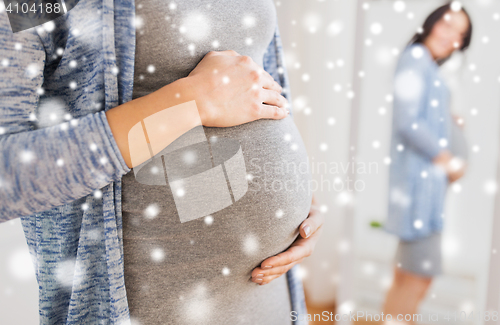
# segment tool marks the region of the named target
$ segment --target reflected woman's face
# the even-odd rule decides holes
[[[424,41],[424,44],[430,51],[435,60],[443,59],[448,57],[456,50],[462,47],[464,37],[466,34],[469,27],[469,20],[466,14],[462,11],[455,12],[450,10],[435,24],[431,32]]]

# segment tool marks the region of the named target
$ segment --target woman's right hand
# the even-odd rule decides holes
[[[149,140],[154,139],[155,154],[167,146],[184,133],[201,124],[210,127],[230,127],[261,119],[282,119],[288,115],[286,98],[281,95],[281,86],[264,70],[249,57],[240,55],[233,50],[219,52],[209,51],[187,77],[181,78],[147,95],[133,100],[106,111],[107,119],[117,145],[128,167],[135,167],[150,157],[150,151],[144,147],[143,141],[134,136],[129,139],[129,132],[146,118],[154,116],[156,128],[148,127]],[[132,162],[131,152],[134,152],[134,158]]]
[[[281,119],[287,116],[289,112],[287,108],[288,102],[286,98],[281,95],[282,88],[269,73],[264,70],[248,56],[241,55],[231,49],[226,51],[210,51],[204,57],[186,78],[193,93],[203,126],[212,127],[230,127],[261,119]]]

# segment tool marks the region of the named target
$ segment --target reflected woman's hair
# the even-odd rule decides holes
[[[417,33],[413,36],[408,45],[416,43],[423,43],[430,34],[433,28],[437,22],[441,20],[448,11],[452,10],[452,2],[449,2],[433,11],[426,19],[422,27],[423,30],[422,33]],[[469,46],[471,41],[472,33],[473,28],[472,21],[469,14],[463,6],[461,10],[467,17],[469,22],[469,26],[463,38],[462,45],[459,50],[464,52]],[[436,61],[440,66],[449,59],[449,57]]]

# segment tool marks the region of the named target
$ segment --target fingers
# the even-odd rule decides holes
[[[283,252],[277,255],[270,257],[262,262],[260,267],[264,270],[269,270],[276,267],[283,266],[290,264],[303,258],[310,255],[309,248],[308,246],[303,244],[304,239],[300,238],[300,239],[295,241],[290,248]]]
[[[288,272],[291,268],[297,264],[301,263],[303,259],[293,262],[288,265],[269,270],[263,270],[259,268],[257,268],[252,272],[252,276],[251,281],[261,285],[266,284]]]
[[[289,111],[285,108],[281,108],[277,106],[275,106],[264,104],[260,104],[260,107],[257,113],[257,119],[281,119],[286,117],[289,113]]]
[[[273,106],[277,106],[281,108],[286,109],[286,105],[288,102],[286,98],[274,90],[262,89],[260,91],[260,100],[265,104]]]
[[[274,80],[274,78],[266,71],[260,68],[259,68],[261,72],[261,82],[262,88],[270,90],[273,90],[281,94],[283,90],[280,84]]]
[[[241,56],[240,54],[233,50],[225,50],[223,51],[211,51],[206,54],[209,55],[222,55],[237,56]]]
[[[294,265],[303,261],[303,257],[299,259],[294,261],[288,264],[280,266],[278,266],[268,269],[264,269],[260,267],[256,267],[252,272],[251,274],[252,278],[256,278],[264,276],[277,275],[285,273]]]
[[[301,226],[300,227],[300,234],[303,238],[307,238],[311,236],[313,234],[319,229],[320,229],[324,222],[324,215],[321,213],[310,213],[308,218],[302,222]]]
[[[240,63],[250,69],[250,77],[254,82],[258,82],[262,88],[275,91],[281,94],[282,88],[280,84],[274,80],[272,76],[254,61],[250,56],[245,55],[240,57]]]
[[[274,78],[265,70],[252,60],[252,58],[248,56],[242,56],[240,59],[241,64],[245,65],[251,69],[250,74],[250,78],[259,83],[262,88],[275,91],[281,94],[283,90],[280,84],[274,80]]]

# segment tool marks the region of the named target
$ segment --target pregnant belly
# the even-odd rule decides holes
[[[132,172],[123,177],[122,197],[124,250],[126,279],[128,277],[127,289],[136,284],[148,282],[143,278],[161,273],[161,284],[169,295],[177,298],[189,287],[194,287],[202,281],[214,290],[227,290],[227,286],[248,286],[251,271],[265,259],[286,250],[298,235],[298,227],[307,216],[311,202],[311,194],[308,189],[310,177],[307,166],[307,155],[300,135],[290,116],[282,120],[261,120],[230,128],[204,128],[207,138],[215,136],[238,140],[241,146],[246,167],[248,190],[244,196],[233,204],[206,217],[180,223],[170,187],[144,185],[137,182]],[[146,267],[149,275],[143,275]]]

